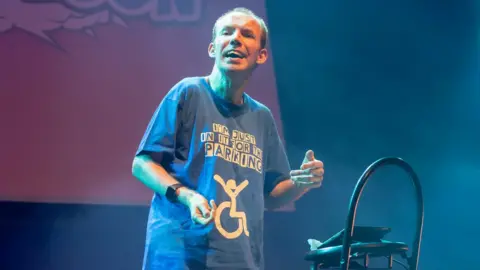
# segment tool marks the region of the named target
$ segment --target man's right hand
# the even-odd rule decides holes
[[[132,174],[144,184],[152,190],[161,194],[165,194],[168,186],[178,183],[163,167],[151,159],[151,157],[147,155],[140,155],[135,158],[132,167]],[[192,220],[198,224],[206,225],[213,220],[215,211],[217,207],[213,200],[209,203],[205,198],[205,197],[198,193],[185,187],[181,187],[176,190],[176,194],[179,202],[183,204],[189,208]]]
[[[191,216],[192,221],[197,224],[206,225],[212,221],[214,217],[215,213],[217,207],[214,200],[210,200],[210,204],[205,197],[198,193],[185,187],[177,189],[178,195],[178,200],[189,208]]]

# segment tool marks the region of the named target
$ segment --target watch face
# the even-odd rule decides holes
[[[183,186],[184,185],[179,184],[175,184],[173,185],[172,185],[167,188],[166,195],[167,199],[173,202],[177,201],[177,197],[176,192],[177,189]]]
[[[174,200],[176,196],[175,195],[175,189],[170,186],[167,189],[166,193],[166,197],[169,201],[173,201]]]

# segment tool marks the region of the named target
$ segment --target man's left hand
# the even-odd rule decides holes
[[[320,187],[322,184],[324,172],[324,166],[323,162],[315,159],[313,150],[308,150],[305,155],[305,157],[299,170],[292,170],[290,173],[291,179],[298,187],[316,188]]]

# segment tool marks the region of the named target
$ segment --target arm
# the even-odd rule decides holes
[[[164,197],[168,186],[179,183],[179,182],[171,176],[166,168],[174,160],[175,152],[175,146],[177,143],[177,135],[180,124],[184,121],[184,117],[180,110],[184,105],[183,91],[181,84],[177,84],[172,90],[170,90],[156,109],[149,123],[138,148],[132,164],[132,175],[153,191]]]
[[[265,204],[267,209],[276,209],[295,201],[300,198],[310,190],[310,188],[296,186],[292,180],[288,179],[280,182],[275,187],[270,194],[266,197]]]
[[[286,154],[284,146],[279,136],[273,117],[271,117],[271,124],[269,130],[268,143],[265,154],[266,162],[264,167],[265,171],[265,205],[267,209],[275,209],[297,200],[310,190],[319,187],[323,179],[323,163],[315,159],[313,151],[309,150],[305,155],[305,157],[299,170],[290,170],[290,166]]]
[[[132,173],[136,178],[153,191],[165,196],[168,186],[179,183],[176,179],[171,176],[163,167],[154,161],[147,155],[139,155],[134,158],[132,169]],[[213,214],[216,209],[216,204],[212,201],[209,203],[203,196],[192,190],[186,187],[182,187],[176,190],[178,202],[188,207],[190,211],[191,217],[194,222],[205,225],[209,223],[213,218]]]
[[[320,187],[322,184],[324,172],[323,162],[315,159],[313,151],[310,150],[306,152],[305,157],[299,170],[290,171],[290,179],[281,182],[277,184],[269,195],[269,206],[272,208],[276,208],[297,200],[311,189]]]
[[[132,169],[132,173],[134,177],[135,177],[146,186],[155,192],[163,196],[165,195],[168,186],[179,183],[176,179],[171,176],[162,166],[155,162],[147,155],[140,155],[135,157],[133,162]],[[177,195],[180,203],[186,205],[187,198],[193,195],[193,192],[185,187],[177,189]]]
[[[291,179],[290,172],[291,168],[286,154],[284,146],[280,138],[272,115],[270,113],[268,118],[269,124],[267,143],[264,153],[265,162],[264,166],[265,174],[265,180],[264,191],[265,205],[266,209],[272,210],[283,206],[300,198],[307,190],[296,186]]]
[[[187,185],[181,178],[176,179],[173,175],[174,171],[172,166],[176,161],[176,159],[183,159],[178,150],[178,145],[183,143],[179,134],[184,135],[182,127],[189,124],[187,99],[186,87],[180,83],[170,90],[157,108],[150,121],[135,155],[132,166],[132,175],[147,187],[160,196],[165,196],[169,186],[180,183]],[[202,195],[197,192],[186,187],[181,187],[176,190],[178,202],[188,207],[193,221],[202,224],[207,224],[212,219],[211,210],[215,209],[214,201],[210,204]]]

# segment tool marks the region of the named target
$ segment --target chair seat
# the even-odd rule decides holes
[[[408,251],[408,247],[405,243],[397,242],[381,241],[383,242],[357,243],[352,243],[351,248],[352,259],[364,257],[367,253],[369,257],[378,257],[389,256],[395,254],[400,254],[404,253]],[[334,246],[322,248],[316,250],[310,251],[304,256],[305,260],[309,261],[313,261],[319,263],[325,263],[331,265],[338,265],[340,262],[343,245],[338,245],[338,246]]]

